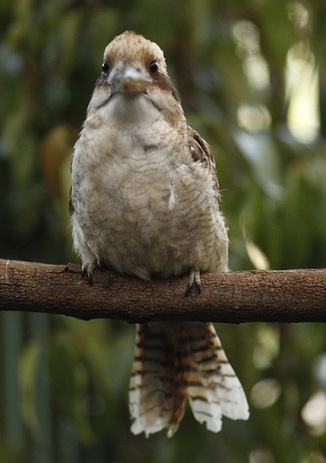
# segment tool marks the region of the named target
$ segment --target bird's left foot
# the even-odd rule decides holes
[[[201,286],[200,271],[198,270],[191,269],[189,273],[189,280],[187,288],[184,295],[186,297],[189,295],[194,285],[196,286],[198,294],[202,293],[201,292]]]

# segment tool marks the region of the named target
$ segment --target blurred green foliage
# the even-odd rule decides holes
[[[326,267],[326,170],[325,126],[326,106],[326,5],[324,0],[285,1],[281,0],[135,0],[1,0],[0,5],[0,77],[1,93],[0,116],[0,257],[5,258],[60,263],[76,260],[72,252],[67,203],[71,152],[81,126],[94,83],[100,72],[104,47],[118,33],[130,28],[158,43],[165,52],[170,73],[180,92],[189,123],[210,143],[215,153],[220,184],[223,190],[223,208],[230,230],[230,265],[231,269],[269,268]],[[322,324],[220,326],[218,330],[230,360],[241,380],[250,400],[251,416],[249,422],[233,422],[225,418],[222,432],[217,435],[208,432],[187,413],[176,436],[169,441],[163,432],[148,439],[131,435],[127,401],[127,391],[133,351],[134,328],[121,322],[103,321],[82,322],[61,317],[52,318],[39,315],[0,314],[0,460],[5,463],[44,462],[72,463],[137,462],[206,463],[215,461],[233,463],[326,463],[326,349],[325,328]]]

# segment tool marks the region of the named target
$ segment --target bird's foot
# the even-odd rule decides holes
[[[194,285],[196,286],[198,294],[202,293],[201,292],[201,285],[200,272],[199,270],[191,269],[189,273],[189,280],[187,288],[184,295],[186,297],[189,295]]]
[[[95,261],[92,261],[88,262],[84,262],[82,265],[82,278],[86,277],[90,286],[93,286],[93,272],[96,267],[97,267],[98,263]]]

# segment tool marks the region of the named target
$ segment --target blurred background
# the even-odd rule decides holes
[[[170,74],[180,92],[189,123],[209,142],[215,155],[223,199],[222,205],[230,230],[230,265],[232,269],[283,269],[326,266],[326,5],[325,0],[297,1],[273,0],[0,0],[0,258],[59,263],[78,262],[72,250],[67,202],[70,185],[69,168],[72,149],[82,124],[95,80],[100,73],[104,47],[118,33],[131,29],[158,43],[165,52]],[[62,317],[2,312],[0,318],[0,463],[212,463],[326,463],[326,327],[321,324],[250,324],[217,326],[222,342],[248,396],[252,413],[249,422],[234,422],[225,418],[222,432],[214,435],[197,424],[188,410],[175,437],[169,441],[163,432],[148,439],[130,434],[127,391],[132,361],[135,327],[122,322],[102,320],[88,322]]]

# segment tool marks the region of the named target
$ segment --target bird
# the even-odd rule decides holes
[[[165,278],[189,273],[189,281],[184,296],[197,292],[193,297],[201,297],[201,273],[228,271],[228,238],[227,227],[221,209],[221,198],[214,157],[208,143],[188,125],[179,94],[169,76],[163,51],[157,44],[132,31],[126,31],[114,38],[105,49],[101,71],[88,106],[86,118],[73,152],[71,164],[71,188],[69,200],[74,248],[82,262],[82,273],[92,286],[94,267],[102,266],[149,281],[155,276]],[[157,321],[137,325],[135,350],[129,392],[129,407],[132,421],[131,430],[136,435],[144,433],[146,437],[166,428],[168,438],[174,435],[184,414],[187,398],[195,419],[212,432],[221,431],[223,415],[229,418],[247,420],[249,416],[248,402],[241,384],[228,360],[212,323],[184,321]]]

